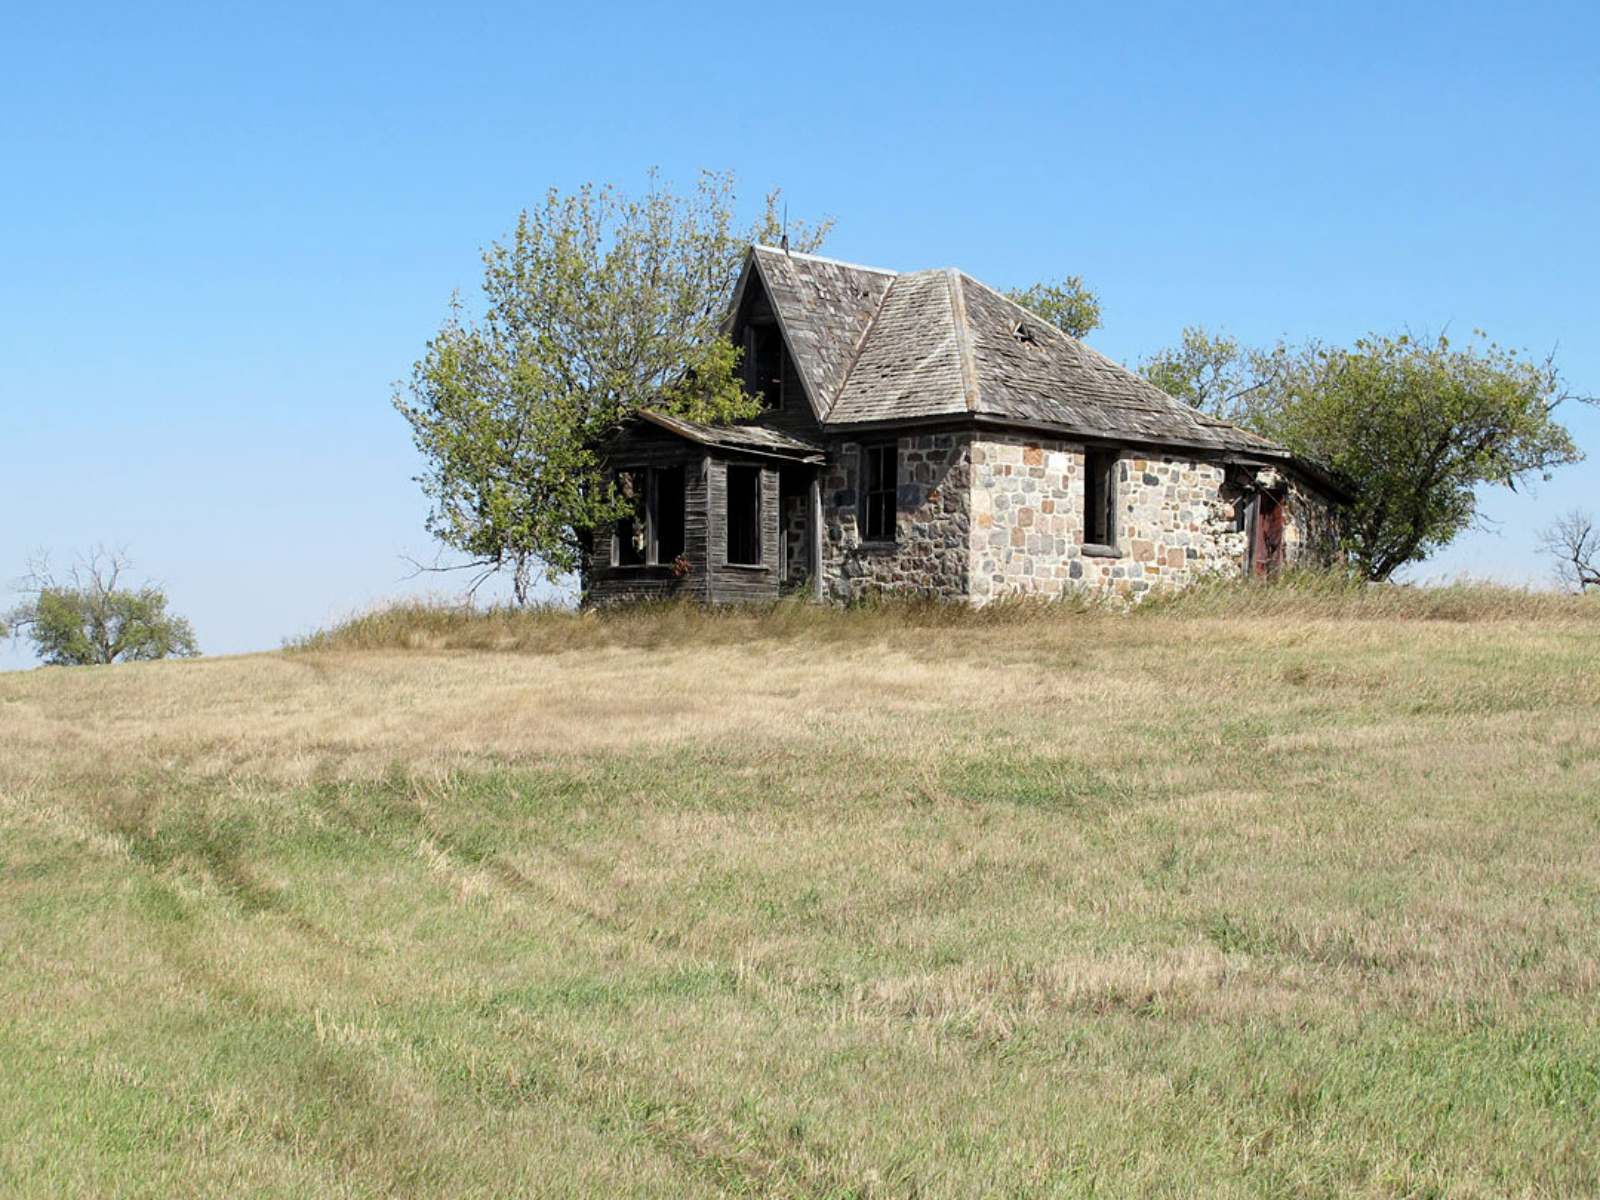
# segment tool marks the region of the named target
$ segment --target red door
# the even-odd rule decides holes
[[[1252,573],[1257,576],[1265,576],[1277,570],[1283,564],[1284,546],[1284,522],[1282,506],[1277,498],[1262,493],[1258,499],[1252,555]]]

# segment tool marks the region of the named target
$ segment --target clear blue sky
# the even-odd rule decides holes
[[[1247,342],[1313,336],[1340,343],[1370,330],[1486,328],[1500,342],[1558,355],[1575,387],[1600,393],[1600,6],[1573,4],[718,5],[10,5],[0,21],[0,584],[22,573],[31,550],[126,545],[142,573],[163,581],[212,654],[269,648],[367,602],[451,581],[407,581],[403,555],[430,556],[409,433],[388,402],[457,290],[476,293],[479,252],[546,190],[597,179],[641,190],[649,166],[686,185],[700,168],[736,170],[752,210],[765,186],[781,184],[796,216],[835,215],[829,254],[902,270],[952,264],[1001,287],[1078,272],[1101,294],[1106,322],[1093,343],[1125,362],[1176,340],[1186,323],[1225,328]],[[1531,543],[1547,516],[1578,504],[1598,508],[1599,461],[1563,470],[1533,498],[1489,496],[1499,535],[1470,535],[1420,572],[1535,580],[1549,573]],[[1600,418],[1574,410],[1568,424],[1600,460]],[[0,666],[29,661],[7,644]]]

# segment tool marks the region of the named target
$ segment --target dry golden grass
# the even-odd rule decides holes
[[[1600,859],[1600,623],[1583,600],[1467,589],[1437,596],[1315,587],[1215,591],[1129,614],[1017,608],[972,615],[928,606],[839,613],[784,606],[766,613],[384,614],[280,655],[0,676],[0,990],[12,1019],[0,1029],[0,1190],[19,1194],[1025,1196],[1563,1196],[1600,1193]]]

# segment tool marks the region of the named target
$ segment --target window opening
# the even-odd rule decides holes
[[[729,465],[726,470],[726,499],[727,563],[734,565],[762,566],[761,529],[761,470],[757,467]]]
[[[891,444],[863,448],[862,487],[862,538],[869,540],[894,540],[896,535],[898,443]]]
[[[631,508],[631,512],[615,521],[611,564],[622,567],[671,564],[684,550],[685,506],[685,472],[683,467],[638,468],[616,472],[616,486]]]
[[[785,400],[783,383],[785,350],[779,326],[771,322],[753,323],[746,326],[744,353],[745,382],[746,390],[750,395],[761,395],[764,408],[783,409]]]
[[[1084,540],[1086,544],[1115,547],[1117,534],[1115,525],[1117,456],[1113,452],[1092,450],[1085,453],[1084,482]]]
[[[647,474],[641,470],[617,471],[616,486],[629,507],[629,513],[617,520],[614,531],[613,564],[619,566],[636,566],[645,565],[648,529],[646,506]]]
[[[685,507],[685,472],[682,466],[652,470],[652,488],[650,511],[654,546],[653,563],[665,565],[670,564],[684,553]]]

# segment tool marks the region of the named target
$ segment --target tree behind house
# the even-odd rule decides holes
[[[1098,298],[1080,276],[1074,275],[1053,283],[1036,283],[1025,289],[1011,290],[1006,293],[1008,298],[1038,315],[1075,338],[1083,338],[1101,326],[1101,310]]]
[[[433,504],[426,527],[445,547],[466,556],[478,584],[498,570],[509,570],[517,603],[525,602],[536,574],[553,581],[578,569],[590,529],[626,514],[628,502],[602,473],[601,447],[626,419],[645,406],[699,421],[720,422],[755,415],[759,403],[745,393],[738,368],[739,352],[718,329],[735,279],[751,241],[776,241],[785,233],[776,191],[767,194],[764,214],[752,227],[735,226],[733,176],[706,173],[688,196],[654,179],[649,194],[638,200],[589,184],[568,195],[552,189],[539,207],[523,212],[510,238],[484,251],[484,312],[477,322],[466,317],[459,301],[394,400],[427,464],[419,480]],[[794,249],[815,249],[827,231],[828,222],[815,229],[797,224],[786,231]]]
[[[1583,457],[1553,412],[1571,397],[1551,361],[1529,361],[1482,338],[1460,349],[1445,338],[1370,335],[1349,349],[1280,343],[1266,350],[1242,348],[1234,339],[1186,329],[1181,347],[1146,358],[1140,368],[1159,387],[1209,413],[1255,431],[1334,473],[1349,486],[1353,497],[1342,513],[1345,546],[1357,571],[1371,580],[1386,580],[1402,565],[1421,560],[1468,528],[1477,517],[1477,487],[1488,482],[1514,488]]]

